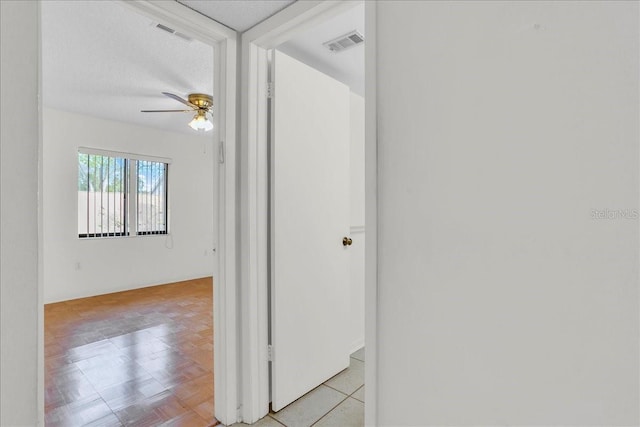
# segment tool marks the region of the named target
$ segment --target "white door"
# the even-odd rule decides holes
[[[349,248],[342,243],[349,231],[349,185],[350,92],[347,86],[276,50],[273,58],[272,79],[274,86],[272,103],[271,164],[271,340],[273,348],[272,373],[272,409],[277,411],[347,367],[349,363]]]

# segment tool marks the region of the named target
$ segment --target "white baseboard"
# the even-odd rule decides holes
[[[365,343],[364,342],[364,337],[363,337],[356,340],[352,343],[351,348],[350,354],[352,354],[364,347]]]

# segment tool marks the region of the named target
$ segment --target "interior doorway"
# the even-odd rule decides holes
[[[250,125],[249,133],[253,131],[258,132],[255,136],[259,142],[255,152],[251,152],[248,154],[256,156],[258,181],[263,183],[263,179],[268,183],[270,178],[272,180],[269,188],[265,188],[262,184],[259,184],[256,190],[259,195],[258,198],[258,212],[263,208],[264,217],[260,213],[258,219],[257,236],[259,241],[265,229],[267,228],[266,235],[271,234],[271,244],[269,248],[265,248],[264,246],[258,248],[258,259],[260,260],[261,249],[262,250],[269,254],[264,261],[264,265],[260,262],[256,265],[259,273],[257,290],[258,306],[267,305],[268,301],[274,302],[274,293],[276,301],[280,295],[281,297],[284,291],[278,288],[278,283],[274,283],[282,278],[275,277],[287,267],[284,266],[300,263],[292,261],[288,264],[286,260],[280,263],[279,265],[277,260],[274,269],[274,258],[279,257],[278,249],[282,255],[283,250],[286,250],[286,244],[287,236],[278,236],[277,224],[274,225],[274,215],[278,216],[278,207],[276,207],[274,211],[274,192],[277,196],[287,192],[282,189],[274,188],[274,181],[273,183],[274,172],[277,176],[278,159],[282,159],[282,152],[279,154],[273,151],[274,147],[273,141],[270,143],[266,141],[266,137],[261,139],[260,133],[264,132],[264,135],[269,134],[274,135],[274,123],[273,118],[267,122],[268,108],[274,108],[272,103],[271,107],[265,100],[266,105],[265,107],[261,107],[262,99],[268,99],[269,94],[273,95],[274,100],[277,109],[278,102],[286,96],[278,92],[286,85],[281,84],[277,79],[274,81],[269,79],[269,73],[265,70],[268,70],[269,62],[267,51],[272,48],[276,48],[275,61],[277,67],[278,61],[278,51],[285,52],[284,56],[291,56],[295,55],[294,60],[299,62],[303,65],[308,67],[314,71],[311,74],[317,73],[338,81],[338,77],[344,79],[344,75],[340,76],[336,76],[336,68],[344,70],[344,66],[345,62],[350,62],[353,68],[358,68],[358,61],[353,57],[359,54],[352,55],[356,52],[359,52],[361,61],[359,64],[362,67],[359,69],[360,75],[360,79],[358,82],[361,86],[362,90],[361,94],[364,95],[364,49],[360,50],[359,48],[363,48],[363,45],[357,46],[357,43],[354,42],[355,47],[350,50],[346,49],[341,53],[334,53],[326,47],[338,39],[343,38],[349,34],[354,36],[354,40],[358,40],[359,37],[361,42],[363,38],[366,38],[366,34],[364,34],[364,3],[350,2],[338,6],[334,5],[324,4],[326,8],[323,12],[318,12],[314,19],[310,19],[308,15],[305,18],[305,22],[296,26],[296,16],[289,16],[290,21],[285,23],[285,18],[283,17],[280,21],[274,22],[273,26],[270,28],[267,21],[266,28],[260,29],[260,28],[250,31],[247,37],[250,41],[255,37],[254,42],[249,42],[247,47],[250,64],[249,69],[257,71],[252,75],[256,80],[250,80],[249,91],[249,99],[252,103],[252,93],[257,95],[257,105],[250,104],[248,109],[249,121],[257,120],[258,126],[253,130]],[[316,386],[325,386],[324,382],[330,379],[333,374],[337,374],[341,369],[345,368],[349,365],[350,357],[349,358],[350,352],[355,351],[362,347],[364,344],[364,236],[365,232],[364,225],[364,98],[359,95],[351,93],[351,97],[361,98],[356,107],[361,107],[359,125],[356,126],[359,130],[361,138],[361,145],[358,145],[358,149],[354,151],[353,159],[357,160],[358,168],[362,173],[358,178],[354,180],[349,178],[342,180],[342,188],[347,187],[350,191],[352,187],[357,188],[357,196],[352,199],[347,195],[347,202],[343,202],[341,207],[336,209],[346,213],[346,218],[345,225],[341,227],[344,231],[338,236],[334,236],[337,250],[348,251],[351,249],[355,249],[355,246],[347,249],[347,246],[343,246],[342,238],[349,240],[359,245],[358,250],[363,251],[359,254],[362,258],[358,260],[359,264],[352,271],[356,273],[358,285],[355,290],[349,289],[344,291],[344,297],[350,301],[348,301],[346,310],[335,310],[342,312],[347,311],[345,318],[346,319],[352,314],[358,319],[354,322],[349,319],[349,320],[343,320],[342,329],[340,333],[336,333],[334,337],[338,335],[349,338],[340,339],[341,343],[339,346],[327,342],[327,346],[334,348],[337,346],[344,349],[339,351],[344,354],[341,356],[337,356],[341,361],[340,363],[336,362],[336,367],[339,363],[342,367],[333,368],[330,374],[325,373],[316,375],[317,379],[311,380],[305,385],[297,385],[298,391],[292,393],[289,398],[284,400],[284,405],[286,405],[287,401],[291,402],[291,398],[295,399],[300,397],[305,393],[311,390]],[[275,361],[271,362],[272,369],[271,374],[271,383],[265,378],[264,373],[265,373],[264,364],[257,376],[261,379],[259,388],[261,392],[259,399],[260,403],[256,407],[256,412],[259,414],[258,417],[265,415],[268,411],[268,403],[273,402],[274,396],[274,387],[273,389],[274,380],[277,382],[278,371],[272,368],[278,364],[278,359],[285,360],[287,356],[286,351],[293,351],[290,355],[301,349],[303,354],[307,350],[308,356],[306,359],[307,363],[314,364],[314,357],[318,356],[311,350],[309,350],[310,347],[302,345],[295,347],[297,345],[285,346],[291,350],[285,350],[285,349],[280,341],[279,343],[277,337],[274,341],[274,336],[277,336],[278,321],[274,321],[274,315],[282,314],[277,305],[275,307],[272,303],[270,315],[268,314],[258,312],[258,317],[263,316],[266,318],[270,318],[271,322],[270,341],[266,343],[271,352],[271,356]],[[315,47],[317,46],[321,52],[324,48],[332,59],[338,62],[330,65],[325,64],[323,69],[322,64],[314,63],[313,53],[308,49],[296,45],[296,38],[301,39],[306,37],[309,37],[309,42]],[[302,254],[307,246],[309,247],[314,246],[307,240],[312,234],[309,229],[307,231],[299,230],[295,234],[298,239],[289,242],[292,248],[300,248],[297,252],[298,255]],[[306,173],[305,169],[309,170],[313,168],[307,168],[304,166],[308,160],[309,161],[313,162],[313,159],[298,159],[298,166],[295,166],[295,160],[293,161],[294,165],[292,170],[297,170],[298,174],[290,174],[290,179],[294,180],[300,178],[300,183],[304,182],[302,176]],[[325,322],[325,326],[319,325],[317,330],[314,329],[315,332],[310,334],[312,341],[314,336],[318,341],[323,342],[326,335],[328,340],[329,339],[328,335],[331,335],[331,328],[327,325],[331,322]],[[337,109],[343,112],[342,116],[347,116],[346,122],[349,123],[349,117],[351,114],[351,103],[349,99],[350,85],[347,88],[347,92],[346,101],[341,103],[340,107],[334,106]],[[303,102],[310,103],[321,103],[322,94],[306,94],[306,91],[298,90],[299,94],[305,93]],[[262,287],[268,288],[266,283],[267,279],[261,279],[263,271],[270,271],[270,274],[266,275],[270,277],[271,294],[265,296],[266,292],[261,291]],[[316,159],[321,164],[320,169],[324,168],[327,171],[335,171],[334,167],[338,169],[344,168],[342,166],[336,166],[332,164],[320,161]],[[361,209],[353,209],[355,216],[359,218],[354,221],[351,217],[351,202],[361,203]],[[297,322],[300,324],[308,324],[304,319],[295,319],[295,314],[294,318],[290,318],[282,324],[294,324]],[[344,17],[349,15],[360,17],[361,25],[354,24],[353,21],[349,22],[349,19]],[[299,290],[303,288],[305,280],[303,276],[300,276],[297,288],[295,284],[295,278],[293,289]],[[345,401],[353,397],[350,395],[363,385],[361,382],[357,388],[349,391],[344,395]],[[328,258],[318,253],[317,255],[319,259],[315,260],[319,263],[328,262]],[[295,333],[289,333],[284,335],[285,339],[289,339],[296,340]],[[316,228],[320,227],[320,220],[307,225],[312,228]],[[316,129],[308,131],[312,134],[322,134],[322,128]],[[274,241],[277,242],[278,240],[282,241],[285,246],[276,247],[274,251]],[[291,357],[299,362],[305,363],[304,359],[299,355]],[[281,402],[271,408],[277,411],[283,407],[283,403]],[[331,121],[338,120],[337,117],[323,124],[329,129],[332,125]],[[294,210],[298,209],[295,205],[280,201],[282,203]],[[347,287],[351,287],[354,282],[349,276],[349,280],[345,281]],[[264,162],[277,170],[271,170],[262,167],[263,162]],[[269,88],[269,93],[263,93],[261,89],[262,84]],[[265,332],[263,331],[260,339],[268,340],[265,335],[269,335],[269,332]],[[268,224],[260,222],[266,217],[271,218]],[[331,179],[329,175],[320,179],[326,183],[327,181]],[[263,146],[268,146],[271,151],[267,153],[263,151]],[[297,305],[301,304],[302,299],[298,298],[294,298]],[[319,31],[323,30],[322,26],[326,27],[322,33],[318,32],[313,34],[314,29]],[[292,146],[294,150],[303,145],[301,142],[300,144]],[[331,306],[330,302],[317,305],[321,306]],[[259,194],[266,194],[264,193],[271,195],[265,199]],[[293,73],[293,75],[298,76],[303,75],[302,71],[301,72]],[[266,130],[267,126],[266,123],[269,123],[272,128],[268,131]],[[277,419],[278,414],[272,412],[270,416],[272,416]],[[349,139],[351,139],[351,134],[346,138],[347,140],[346,145],[349,145]],[[283,300],[277,301],[275,302],[281,306],[282,308]],[[331,144],[327,143],[325,149],[330,150]],[[305,137],[302,134],[298,136],[298,141]],[[278,134],[278,125],[276,122],[275,133]],[[354,364],[364,363],[362,360],[357,360]],[[256,91],[252,92],[252,85],[255,84]],[[306,129],[311,129],[312,127],[310,122],[309,126],[305,125]],[[311,313],[312,310],[301,310],[307,313]],[[340,395],[344,394],[345,390],[337,392]],[[303,224],[305,220],[299,218],[295,221],[300,220]],[[362,401],[356,401],[357,404],[363,405]],[[332,269],[332,265],[327,265],[327,269]],[[304,16],[303,11],[297,17]],[[313,292],[302,293],[308,295],[312,294]],[[358,233],[357,237],[352,235],[352,233]],[[324,414],[318,414],[322,417],[328,414],[322,413]],[[347,146],[347,154],[351,151]],[[321,289],[323,289],[321,285],[315,284]],[[349,272],[343,275],[350,276],[350,272]],[[261,352],[260,346],[256,351]],[[256,420],[253,418],[249,418],[249,421]],[[350,330],[349,332],[345,333],[345,329]],[[347,157],[346,161],[349,165],[349,160]],[[335,207],[330,207],[327,209],[335,209]],[[294,405],[299,403],[302,399],[299,401],[294,403]],[[350,170],[350,165],[345,167]],[[357,79],[349,83],[353,84]],[[284,124],[280,123],[281,129]],[[277,22],[282,26],[278,27]],[[347,130],[350,126],[347,123]],[[315,273],[308,272],[307,274],[313,274]],[[287,408],[283,409],[286,413]],[[296,98],[294,94],[294,103]],[[328,359],[319,359],[323,361]],[[289,90],[291,91],[296,92],[296,90]],[[342,41],[346,44],[346,40]],[[326,46],[322,45],[326,42]],[[331,110],[331,106],[327,109]],[[351,174],[347,173],[347,177]],[[276,233],[275,239],[274,237],[274,233]],[[309,265],[313,265],[312,261]],[[292,268],[288,268],[289,272]],[[285,296],[285,300],[289,299]],[[342,304],[334,304],[338,306]],[[283,337],[281,333],[279,337]],[[263,360],[267,360],[266,356]],[[303,375],[299,375],[300,379]],[[360,33],[360,36],[355,35]],[[259,124],[264,122],[264,125]],[[359,310],[359,313],[354,313]],[[251,324],[254,321],[250,320]],[[340,84],[345,85],[345,83],[341,83]],[[338,162],[342,165],[344,163]],[[268,205],[270,201],[271,206]],[[289,382],[284,381],[285,384]],[[280,422],[284,421],[282,418]],[[357,112],[354,116],[358,115]],[[243,35],[243,41],[245,36]],[[278,203],[277,199],[275,203]],[[301,204],[305,204],[303,201]],[[346,255],[348,252],[344,252]],[[342,402],[336,402],[339,404]],[[310,40],[315,38],[315,40]],[[275,161],[273,156],[275,156]],[[307,281],[312,282],[312,280]]]
[[[351,189],[362,194],[364,189],[350,183],[364,180],[352,176],[351,160],[362,162],[364,153],[362,140],[352,141],[352,136],[363,135],[363,100],[351,93],[348,86],[276,49],[272,59],[271,146],[271,249],[272,269],[270,289],[271,329],[271,416],[288,426],[293,421],[288,418],[305,406],[314,407],[312,422],[328,419],[336,425],[364,425],[364,402],[353,395],[364,385],[364,360],[352,359],[350,355],[361,349],[364,339],[364,312],[352,309],[364,302],[364,281],[354,283],[350,272],[359,267],[363,270],[364,253],[352,251],[363,242],[364,232],[356,237],[351,234]],[[301,236],[293,243],[289,236]]]
[[[233,148],[234,128],[228,125],[235,120],[233,102],[227,103],[229,88],[235,87],[234,78],[227,78],[235,69],[235,33],[208,21],[205,29],[199,16],[181,5],[154,5],[146,3],[112,2],[43,2],[44,160],[44,304],[104,294],[121,297],[137,287],[158,295],[158,289],[147,286],[176,282],[186,296],[193,290],[203,290],[200,300],[209,306],[202,328],[188,331],[191,335],[215,328],[214,341],[226,343],[228,326],[235,332],[235,322],[227,322],[227,316],[234,317],[235,303],[227,310],[228,265],[235,259],[227,254],[229,228],[234,230],[233,209],[228,205],[230,177],[235,175],[233,162],[227,166],[223,140]],[[146,373],[151,375],[155,387],[148,388],[133,369],[119,366],[133,376],[126,381],[138,397],[158,390],[158,383],[165,391],[177,387],[176,377],[155,378],[149,371],[156,363],[158,376],[180,356],[160,339],[181,331],[160,331],[162,324],[150,322],[140,334],[161,333],[140,345],[126,341],[140,335],[139,330],[126,331],[119,344],[130,350],[124,359],[147,353]],[[226,392],[229,384],[235,388],[235,367],[228,374],[226,363],[236,350],[224,348],[215,360],[217,379],[212,376],[214,358],[192,351],[191,362],[180,363],[197,380],[211,388],[211,394],[202,398],[203,419],[213,415],[213,383],[222,390],[222,397],[216,396],[216,415],[225,422],[234,401]],[[190,93],[205,93],[217,101],[206,119],[215,126],[211,132],[198,134],[186,126],[196,113],[142,114],[140,109],[190,110],[193,105],[169,104],[179,97],[192,104]],[[107,176],[100,186],[102,195],[96,197],[95,185],[87,185],[92,205],[86,223],[95,228],[98,217],[103,230],[79,233],[80,217],[80,156],[88,153],[89,175]],[[77,92],[63,98],[46,91],[65,86],[48,83],[51,63],[60,58],[58,75]],[[95,330],[78,338],[91,348],[114,343],[120,335]],[[65,385],[62,402],[47,399],[48,388],[43,399],[45,413],[60,402],[68,408],[79,403]],[[165,187],[157,185],[158,167],[139,174],[143,162],[164,164]],[[75,37],[85,42],[85,49],[75,49],[67,43],[55,43],[57,35]],[[104,62],[99,61],[98,37],[110,48]],[[179,58],[152,54],[156,46],[179,54]],[[65,358],[76,374],[88,376],[71,356]],[[43,352],[57,352],[49,344],[57,339],[45,335]],[[162,198],[150,193],[159,187],[166,203],[162,208],[152,203]],[[85,10],[85,16],[79,18],[73,13],[84,7],[110,10]],[[113,226],[127,220],[126,231],[113,231]],[[213,348],[211,337],[201,336],[203,346]],[[90,81],[92,92],[82,94],[83,82]],[[120,215],[114,204],[130,208],[127,214]],[[152,33],[156,40],[136,36],[136,32]],[[90,386],[106,404],[107,398],[96,389],[99,382]],[[192,72],[177,72],[171,60]],[[59,245],[62,232],[73,237]],[[64,63],[66,48],[75,59]],[[115,56],[122,56],[129,67],[122,67]],[[73,9],[67,13],[48,9],[59,7]],[[114,159],[125,159],[114,170]],[[149,354],[155,344],[160,351]],[[129,44],[117,48],[117,41]],[[216,299],[211,290],[215,281]],[[85,24],[85,31],[74,31]],[[195,69],[202,77],[192,75]]]

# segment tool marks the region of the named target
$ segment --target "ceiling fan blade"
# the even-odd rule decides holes
[[[141,110],[141,112],[147,113],[154,112],[194,112],[194,110]]]
[[[195,105],[177,95],[170,93],[166,92],[162,92],[162,94],[171,98],[186,105],[196,109],[199,107]]]

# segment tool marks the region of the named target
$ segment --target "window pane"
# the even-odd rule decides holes
[[[167,234],[167,173],[168,165],[164,163],[141,160],[137,160],[137,175],[138,179],[137,204],[138,209],[137,220],[137,230],[138,234]]]
[[[126,159],[92,154],[78,153],[78,233],[80,237],[100,237],[126,235],[126,169]]]

